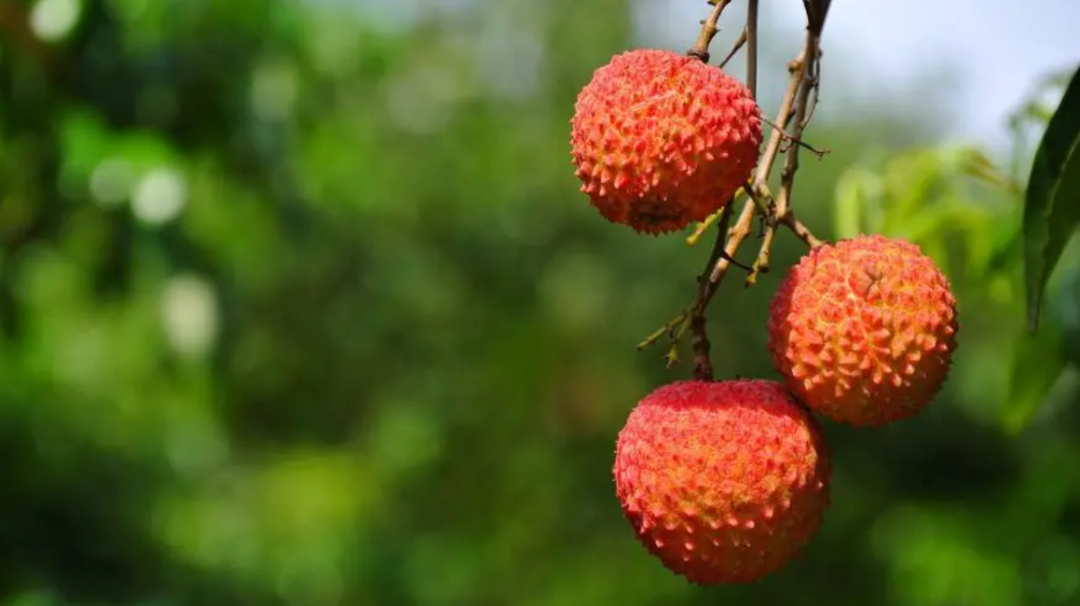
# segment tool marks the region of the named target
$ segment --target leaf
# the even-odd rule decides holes
[[[1066,244],[1080,219],[1080,69],[1074,74],[1057,109],[1052,116],[1034,159],[1026,191],[1023,226],[1024,238],[1025,282],[1029,330],[1033,331],[1037,328],[1042,300],[1047,282]]]
[[[982,182],[1005,191],[1010,194],[1018,196],[1022,194],[1021,188],[1009,179],[989,157],[981,150],[974,148],[966,148],[961,152],[963,155],[961,169],[963,173]]]
[[[1054,304],[1053,314],[1061,321],[1061,331],[1064,341],[1063,354],[1067,363],[1071,364],[1080,369],[1080,268],[1074,267],[1070,273],[1062,279],[1057,295],[1052,300]]]
[[[1063,354],[1063,337],[1059,327],[1046,327],[1036,332],[1022,332],[1014,343],[1013,358],[1011,366],[1009,394],[1006,404],[1002,411],[1002,424],[1009,433],[1016,433],[1022,430],[1044,401],[1065,368],[1065,362]]]
[[[987,266],[987,270],[990,274],[1003,272],[1014,266],[1014,262],[1022,253],[1022,235],[1021,230],[1017,228],[1015,223],[1011,221],[998,221],[993,224],[992,231],[992,251]]]
[[[833,219],[834,223],[833,229],[835,238],[849,238],[857,235],[865,230],[873,231],[874,227],[867,225],[868,221],[864,214],[870,205],[879,203],[881,192],[880,177],[862,168],[852,168],[842,174],[837,183],[834,199]]]
[[[941,184],[942,174],[938,151],[932,148],[918,150],[901,156],[890,163],[885,172],[885,179],[889,200],[886,224],[883,231],[891,232],[910,218],[923,212],[937,185]]]

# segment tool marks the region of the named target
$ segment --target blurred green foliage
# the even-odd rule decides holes
[[[1067,605],[1080,601],[1080,422],[1074,405],[1080,383],[1080,262],[1069,247],[1051,283],[1042,334],[1023,338],[1023,284],[1018,253],[1009,251],[1019,227],[1019,179],[977,148],[936,148],[932,116],[866,111],[816,122],[806,135],[834,153],[801,169],[796,205],[809,227],[829,238],[872,229],[915,239],[948,270],[961,303],[961,343],[951,381],[934,405],[917,419],[873,432],[827,426],[835,463],[833,506],[806,554],[766,582],[746,587],[699,589],[668,573],[635,542],[614,498],[611,471],[615,436],[633,403],[654,387],[689,370],[663,371],[660,350],[636,354],[632,345],[690,300],[706,251],[677,238],[643,238],[601,220],[579,191],[568,161],[568,122],[577,90],[610,55],[634,44],[630,4],[623,0],[520,2],[295,2],[260,0],[0,0],[0,461],[0,599],[4,605],[372,605],[887,604],[915,606]],[[746,290],[730,279],[711,308],[714,364],[720,375],[775,376],[765,353],[764,322],[777,274]],[[773,260],[779,271],[799,258],[802,243],[782,233]],[[785,77],[780,59],[766,79]]]

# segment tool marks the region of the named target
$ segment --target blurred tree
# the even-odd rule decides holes
[[[748,603],[947,605],[1071,604],[1080,596],[1080,486],[1075,406],[1076,374],[1063,373],[1025,434],[1009,436],[1006,369],[1024,308],[1018,265],[988,269],[1000,243],[991,227],[1018,224],[1016,192],[963,176],[983,159],[977,149],[937,150],[930,117],[885,112],[816,123],[808,136],[834,154],[803,169],[798,203],[802,218],[823,236],[873,228],[915,238],[946,265],[960,294],[964,334],[953,380],[926,416],[872,435],[829,427],[836,458],[835,504],[808,553],[765,584],[700,590],[667,573],[639,548],[618,512],[610,478],[614,436],[635,400],[669,377],[655,352],[635,354],[632,345],[693,293],[693,272],[707,252],[675,238],[643,240],[599,219],[580,194],[569,166],[567,124],[577,90],[610,55],[632,45],[632,2],[269,2],[261,0],[0,0],[0,448],[5,462],[0,507],[0,600],[13,605],[542,605]],[[723,287],[713,313],[714,365],[728,375],[771,375],[762,329],[774,275],[752,290]],[[1075,324],[1076,252],[1068,249],[1050,296],[1062,309],[1047,316]],[[781,237],[773,266],[786,267],[802,253],[801,244]]]

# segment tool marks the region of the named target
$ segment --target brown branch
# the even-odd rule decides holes
[[[794,140],[801,140],[803,132],[807,125],[809,113],[808,109],[812,91],[817,88],[816,70],[813,66],[817,64],[821,30],[830,0],[804,0],[807,10],[809,24],[803,53],[804,59],[801,71],[801,79],[796,102],[796,115],[791,135]],[[790,210],[790,202],[794,184],[795,175],[799,167],[799,146],[793,146],[786,155],[786,161],[781,177],[781,188],[776,200],[775,220],[779,223],[786,223]]]
[[[746,29],[744,29],[728,54],[718,66],[723,70],[729,62],[736,54],[747,42],[748,38],[748,34]]]
[[[725,248],[725,241],[730,242],[731,222],[732,211],[734,206],[734,197],[727,204],[719,222],[718,228],[717,239],[704,270],[698,279],[699,287],[692,310],[692,314],[702,315],[719,283],[715,278],[715,269],[721,261],[729,265],[736,250]],[[747,201],[748,206],[753,201]]]
[[[775,207],[774,199],[768,187],[767,182],[786,135],[784,129],[795,115],[793,108],[803,77],[805,65],[803,58],[806,50],[788,65],[790,76],[775,123],[768,142],[758,166],[751,190],[752,205],[748,204],[736,225],[732,240],[737,236],[736,247],[749,235],[755,210],[763,214],[765,221],[765,230],[762,240],[762,244],[752,270],[747,277],[745,283],[748,287],[756,283],[758,275],[769,271],[771,248],[775,238],[775,232],[778,222],[774,219]],[[720,279],[727,270],[727,264],[721,259],[714,274]]]
[[[667,323],[667,332],[671,339],[671,344],[665,358],[668,369],[679,363],[678,352],[678,345],[687,332],[695,323],[696,319],[703,316],[708,301],[706,293],[710,286],[710,276],[709,272],[724,255],[723,243],[729,230],[732,209],[734,202],[734,195],[724,206],[720,212],[717,227],[717,239],[702,273],[697,277],[698,287],[693,304]],[[649,337],[656,336],[650,342],[648,338],[639,345],[639,350],[649,345],[659,339],[666,331],[658,331]],[[703,330],[705,325],[701,323],[696,325]]]
[[[831,0],[804,0],[804,7],[807,13],[808,23],[808,30],[816,39],[814,44],[816,51],[815,59],[810,66],[810,73],[814,82],[813,89],[805,119],[803,123],[804,128],[812,120],[819,102],[822,52],[820,46],[820,41],[826,16],[831,5]]]
[[[718,288],[722,273],[718,278],[716,269],[722,263],[725,271],[731,264],[741,265],[733,258],[738,246],[731,247],[731,238],[727,237],[734,196],[727,201],[726,207],[720,221],[717,239],[705,269],[714,268],[705,281],[705,271],[699,278],[699,289],[688,319],[694,333],[693,348],[695,359],[694,377],[703,380],[711,380],[713,375],[709,351],[710,347],[706,330],[705,309]],[[757,56],[758,52],[757,37],[758,0],[749,0],[746,26],[744,30],[748,50],[747,55],[747,86],[752,97],[756,98],[757,88]],[[711,18],[713,22],[711,29],[708,25],[704,27],[695,50],[700,50],[704,39],[706,62],[708,57],[707,46],[715,32],[715,21],[726,4],[726,0],[719,0]],[[753,196],[747,207],[752,209]],[[728,248],[723,245],[728,238]]]
[[[755,216],[761,216],[764,226],[761,249],[745,280],[748,286],[754,284],[759,274],[767,272],[776,229],[783,225],[812,248],[824,243],[796,218],[790,207],[800,147],[820,157],[828,153],[802,141],[803,131],[812,118],[818,95],[820,67],[820,37],[831,0],[804,0],[808,23],[805,44],[799,55],[788,64],[789,80],[775,122],[761,118],[773,128],[752,180],[744,189],[749,198],[743,206],[734,225],[730,227],[735,197],[728,201],[720,215],[717,238],[704,272],[698,277],[699,286],[693,304],[639,344],[638,348],[643,350],[666,334],[673,340],[667,356],[669,368],[678,362],[677,346],[688,330],[692,331],[696,378],[713,377],[704,313],[731,265],[745,267],[735,260],[735,254],[752,231]],[[747,26],[724,63],[745,45],[747,49],[747,87],[756,99],[758,50],[757,35],[758,0],[748,0]],[[713,0],[714,10],[703,26],[698,42],[689,54],[708,61],[708,45],[716,33],[716,23],[728,0]],[[774,197],[768,186],[768,180],[780,153],[786,154],[779,195]],[[784,148],[784,140],[793,143]]]
[[[703,300],[702,307],[707,306],[712,297],[715,293],[727,272],[731,264],[729,260],[733,258],[744,240],[752,232],[753,220],[758,208],[753,197],[746,202],[738,218],[727,239],[727,245],[724,250],[725,256],[721,257],[714,266],[708,283],[709,287]]]
[[[823,245],[825,241],[815,236],[804,224],[797,220],[793,212],[789,211],[783,223],[787,227],[798,237],[811,248],[816,248]]]
[[[748,0],[747,15],[747,22],[745,30],[747,41],[748,50],[747,59],[747,75],[746,73],[747,85],[753,98],[757,99],[758,55],[758,0]]]
[[[706,327],[706,318],[702,315],[695,315],[691,322],[692,337],[691,342],[694,355],[694,364],[693,375],[694,379],[702,381],[713,381],[713,369],[710,357],[710,347]]]
[[[826,153],[802,142],[803,132],[812,117],[819,83],[817,76],[820,63],[820,41],[821,33],[831,0],[804,0],[808,23],[806,39],[801,55],[789,65],[790,79],[780,114],[787,120],[775,126],[762,164],[766,164],[755,182],[755,194],[769,198],[772,211],[766,218],[766,227],[762,245],[754,265],[755,270],[747,278],[747,285],[753,284],[758,274],[769,271],[771,250],[777,226],[784,225],[813,249],[824,243],[796,218],[790,207],[790,202],[797,170],[799,147],[805,147],[820,158]],[[781,190],[774,200],[767,186],[767,180],[781,143],[786,138],[795,143],[786,150],[785,165],[781,175]],[[793,131],[789,134],[784,131],[792,117],[794,121]]]
[[[800,146],[812,153],[820,160],[826,155],[832,151],[827,148],[818,148],[788,133],[782,128],[767,118],[763,117],[760,119],[775,130],[779,131],[783,140],[788,140],[791,144]],[[809,112],[806,119],[808,123],[811,117]],[[782,148],[781,151],[787,151]]]
[[[821,77],[820,75],[822,62],[822,52],[819,44],[815,61],[811,66],[811,74],[814,84],[811,97],[809,101],[809,106],[807,110],[804,122],[804,127],[810,123],[815,115],[819,100]]]
[[[710,58],[709,47],[713,39],[719,31],[717,24],[723,10],[727,7],[731,0],[712,0],[709,4],[714,4],[714,8],[708,18],[702,22],[702,27],[698,38],[693,47],[687,51],[687,55],[697,58],[707,64]]]
[[[785,135],[784,131],[794,114],[793,107],[796,95],[803,77],[804,52],[788,64],[789,82],[782,100],[775,123],[779,127],[772,131],[764,153],[759,161],[753,185],[754,193],[760,196],[767,193],[767,182]]]

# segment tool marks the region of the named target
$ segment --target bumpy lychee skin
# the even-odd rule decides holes
[[[639,48],[613,57],[609,63],[595,71],[590,82],[580,91],[571,123],[571,154],[582,189],[605,219],[628,225],[640,233],[658,234],[678,230],[721,209],[738,187],[747,181],[756,164],[762,137],[760,110],[747,88],[732,76],[697,59],[671,51]]]
[[[856,426],[880,426],[916,415],[929,404],[947,378],[959,328],[956,302],[947,279],[934,262],[910,242],[878,235],[864,235],[814,249],[788,272],[771,303],[767,345],[777,370],[783,375],[790,390],[810,408],[840,422]]]
[[[809,412],[798,404],[780,383],[760,380],[733,380],[724,382],[680,381],[659,388],[644,398],[632,412],[618,437],[614,470],[617,497],[640,542],[670,570],[699,585],[743,583],[755,581],[779,569],[796,556],[819,528],[830,499],[831,466],[820,428]]]

